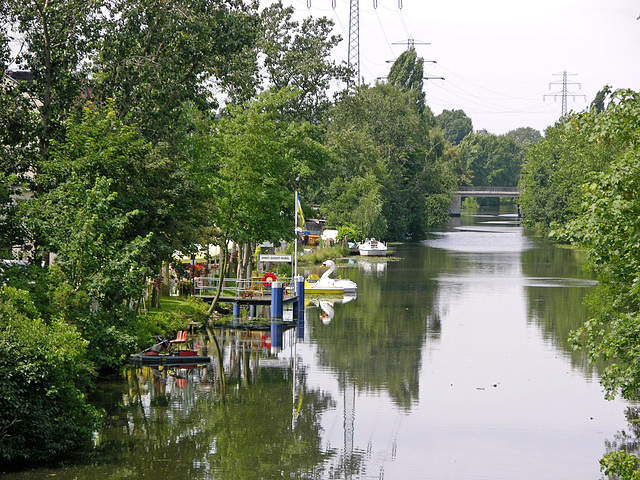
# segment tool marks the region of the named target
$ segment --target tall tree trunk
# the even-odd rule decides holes
[[[223,283],[224,279],[224,272],[226,272],[227,267],[228,249],[228,245],[225,240],[220,247],[220,263],[218,271],[219,275],[218,283],[215,296],[208,311],[208,314],[212,314],[214,312],[222,292]]]
[[[255,242],[249,242],[248,245],[247,250],[248,250],[246,266],[246,278],[250,281],[251,281],[253,272],[253,254],[255,250]]]
[[[252,251],[251,250],[252,242],[248,242],[243,245],[242,258],[242,278],[245,279],[250,280],[251,276],[251,260],[252,256],[251,255]]]
[[[169,262],[163,262],[162,271],[162,276],[161,293],[160,291],[161,296],[169,296],[170,294],[171,277],[170,272],[170,266]]]

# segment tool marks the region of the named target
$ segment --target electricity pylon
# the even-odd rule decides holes
[[[359,28],[359,0],[350,0],[349,40],[348,47],[348,66],[354,67],[357,75],[356,85],[360,86],[361,79],[360,68]],[[402,0],[398,0],[398,8],[402,9],[403,5]],[[377,9],[378,0],[373,0],[373,6]],[[307,0],[307,7],[311,8],[311,0]],[[334,9],[336,6],[336,0],[332,0],[332,5]]]
[[[567,98],[572,97],[575,101],[575,97],[584,97],[586,102],[586,95],[578,94],[568,91],[568,85],[578,85],[579,89],[581,87],[580,83],[576,82],[569,82],[566,78],[570,75],[578,75],[573,73],[569,73],[565,70],[561,73],[556,73],[553,75],[562,75],[563,77],[561,81],[558,81],[549,83],[549,88],[551,88],[551,85],[555,85],[562,84],[562,90],[548,94],[543,95],[543,101],[548,96],[556,98],[561,96],[562,102],[561,116],[564,117],[567,112]]]
[[[348,56],[348,66],[354,67],[356,71],[356,86],[360,86],[361,77],[360,70],[360,60],[359,37],[359,0],[350,0],[350,12],[349,33]]]

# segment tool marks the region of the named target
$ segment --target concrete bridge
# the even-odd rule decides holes
[[[467,197],[478,197],[509,198],[518,198],[520,194],[518,187],[504,187],[482,186],[476,187],[461,187],[456,191],[450,211],[451,216],[460,216],[461,212],[461,208],[462,198]]]

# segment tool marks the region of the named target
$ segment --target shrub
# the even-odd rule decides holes
[[[90,363],[86,359],[86,343],[75,328],[55,319],[48,325],[41,319],[27,292],[6,286],[0,288],[0,466],[16,465],[22,462],[44,462],[58,459],[91,446],[93,433],[98,424],[100,417],[95,408],[88,404],[84,393],[90,383],[92,371]]]

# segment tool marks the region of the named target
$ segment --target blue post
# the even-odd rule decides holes
[[[271,291],[272,295],[271,300],[271,318],[274,319],[274,318],[281,319],[283,318],[283,286],[282,282],[275,281],[271,285]]]
[[[256,317],[256,306],[255,304],[251,304],[250,307],[250,318],[252,318],[252,319]]]
[[[240,305],[237,303],[236,302],[233,306],[233,320],[234,324],[236,324],[240,317]]]
[[[272,318],[270,327],[271,335],[271,353],[277,353],[282,350],[283,342],[283,324],[281,318]]]
[[[272,353],[277,353],[282,350],[283,338],[283,327],[282,323],[283,315],[283,283],[276,281],[271,284],[271,292],[272,296],[271,301],[271,349]]]

